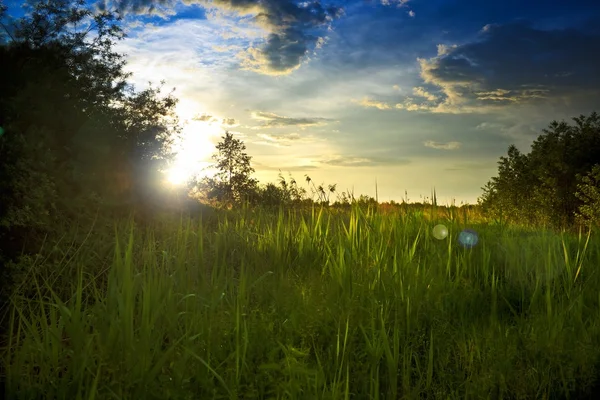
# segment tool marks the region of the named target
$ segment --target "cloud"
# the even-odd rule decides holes
[[[438,44],[437,47],[437,56],[443,56],[450,53],[452,50],[458,47],[457,45],[453,45],[449,46],[444,44]]]
[[[425,98],[430,101],[436,101],[438,100],[438,96],[432,94],[427,91],[422,87],[416,87],[414,88],[413,89],[413,94]]]
[[[216,121],[216,117],[215,119],[212,115],[205,114],[201,114],[203,115],[197,115],[193,117],[192,118],[193,121],[207,122],[210,121]]]
[[[161,23],[156,29],[150,29],[146,26],[137,29],[124,40],[116,43],[115,50],[127,56],[126,71],[133,73],[131,80],[137,89],[145,87],[149,81],[165,80],[169,86],[177,87],[177,97],[181,99],[196,99],[198,104],[194,111],[212,114],[218,111],[201,108],[203,104],[213,103],[223,96],[225,83],[231,79],[229,71],[237,67],[232,54],[215,52],[207,43],[224,43],[218,36],[223,27],[214,21],[206,20],[200,22],[190,19],[180,19],[166,25]],[[227,116],[232,115],[223,110],[219,110],[221,114]]]
[[[493,131],[497,132],[502,136],[519,142],[525,144],[525,143],[529,144],[532,138],[539,136],[542,129],[529,122],[498,123],[490,122],[484,122],[477,125],[475,129],[479,131],[493,132]]]
[[[404,102],[393,104],[375,100],[372,100],[368,98],[364,98],[361,100],[352,100],[352,102],[356,103],[366,108],[376,108],[380,110],[390,110],[397,109],[411,111],[418,111],[422,110],[426,111],[430,111],[434,109],[435,105],[424,103],[415,103],[413,98],[409,97],[405,97]],[[422,97],[426,97],[429,99],[433,99],[438,100],[437,96],[431,94],[425,91],[421,88],[415,88],[413,91],[417,93]]]
[[[176,14],[175,7],[177,0],[119,0],[115,1],[109,0],[100,0],[95,3],[98,9],[103,11],[114,8],[121,14],[125,14],[152,15],[161,17],[165,19],[168,17]]]
[[[298,133],[282,134],[278,135],[274,134],[265,134],[261,133],[256,136],[262,137],[268,140],[275,141],[295,141],[300,139],[300,135]]]
[[[350,167],[364,167],[387,166],[391,166],[406,165],[410,163],[410,160],[397,158],[383,157],[367,157],[345,156],[337,155],[320,159],[319,163],[333,166]]]
[[[435,106],[425,103],[415,103],[411,97],[407,97],[404,102],[395,104],[394,108],[397,109],[411,111],[431,111],[435,109]]]
[[[237,126],[238,124],[234,118],[226,118],[222,119],[222,125],[233,126]]]
[[[263,121],[261,125],[251,127],[251,129],[263,129],[279,127],[292,126],[304,127],[325,125],[331,121],[330,119],[317,117],[307,118],[297,118],[282,116],[273,113],[265,112],[252,112],[250,117],[256,120]]]
[[[213,45],[212,48],[215,51],[221,53],[235,52],[239,52],[241,50],[239,46],[233,45]]]
[[[318,0],[298,2],[291,0],[183,0],[186,5],[198,4],[222,11],[211,15],[223,18],[227,12],[241,16],[253,16],[251,22],[265,29],[268,34],[264,44],[257,47],[252,47],[240,53],[243,68],[270,75],[285,75],[300,67],[312,47],[320,47],[323,43],[323,38],[317,33],[325,30],[333,20],[340,17],[343,13],[342,8],[331,6],[325,6]],[[177,0],[101,0],[100,7],[105,9],[114,4],[122,13],[149,14],[165,16],[173,15]]]
[[[351,100],[355,103],[367,108],[376,108],[382,110],[388,110],[392,109],[392,106],[384,102],[369,99],[369,98],[366,97],[361,100]]]
[[[290,146],[294,142],[305,142],[308,140],[301,140],[302,138],[298,133],[282,134],[272,134],[260,133],[256,135],[264,140],[260,141],[255,141],[252,143],[258,144],[271,145],[277,147],[286,147]]]
[[[395,6],[398,8],[403,8],[408,6],[408,3],[412,0],[381,0],[381,4],[385,6],[397,5]],[[416,14],[413,10],[410,10],[406,13],[412,18],[414,18]]]
[[[497,123],[489,122],[484,122],[479,124],[474,128],[477,130],[497,130],[505,128],[505,125]]]
[[[315,165],[305,164],[299,165],[295,165],[273,166],[255,161],[252,163],[254,167],[261,170],[272,171],[299,172],[319,169],[319,166]]]
[[[410,1],[411,0],[381,0],[381,4],[385,6],[395,5],[398,7],[403,7],[407,5]]]
[[[444,96],[431,111],[438,112],[477,112],[506,111],[505,105],[554,105],[559,107],[570,104],[579,97],[584,101],[600,94],[600,59],[589,55],[600,53],[600,36],[584,33],[574,29],[556,30],[539,30],[524,22],[502,25],[492,24],[484,26],[476,41],[460,45],[438,45],[438,56],[428,59],[418,59],[420,74],[424,82],[439,87]]]
[[[424,142],[425,147],[428,147],[441,150],[456,150],[460,148],[462,143],[453,141],[454,142],[442,143],[429,140]]]

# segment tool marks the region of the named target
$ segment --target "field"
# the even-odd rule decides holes
[[[593,398],[600,376],[600,241],[595,232],[561,233],[490,224],[441,209],[434,212],[377,212],[356,206],[348,213],[316,208],[305,211],[230,210],[197,217],[158,218],[143,225],[131,219],[104,226],[75,228],[43,258],[30,258],[24,285],[13,297],[6,323],[10,334],[3,353],[6,397],[22,399],[439,399],[533,399]],[[466,227],[479,233],[479,243],[471,249],[460,247],[456,237]],[[440,222],[448,226],[449,236],[441,241],[432,236],[432,227]]]

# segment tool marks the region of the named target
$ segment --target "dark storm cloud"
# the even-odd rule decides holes
[[[600,93],[600,45],[600,36],[572,29],[550,30],[539,30],[524,22],[502,25],[487,25],[483,28],[477,41],[454,47],[439,46],[438,56],[428,60],[420,59],[421,75],[425,82],[440,87],[446,98],[438,105],[438,109],[451,109],[455,107],[491,107],[525,103],[542,104],[554,101],[570,102],[576,96],[594,96]]]
[[[265,43],[262,47],[248,49],[243,65],[249,69],[266,74],[277,75],[287,74],[299,67],[311,48],[317,47],[323,39],[314,32],[327,25],[334,19],[342,15],[342,9],[337,7],[325,6],[318,0],[298,2],[291,0],[214,0],[212,5],[236,11],[256,13],[255,21],[270,32]]]
[[[253,14],[255,22],[266,29],[269,33],[265,43],[260,47],[253,47],[247,50],[242,65],[248,69],[267,74],[274,75],[287,74],[299,67],[311,49],[318,46],[323,39],[316,32],[328,25],[332,20],[342,15],[342,8],[323,5],[320,0],[304,1],[298,2],[294,0],[185,0],[185,4],[199,4],[217,8],[223,10],[236,12],[240,14]],[[165,13],[170,9],[174,9],[177,2],[173,0],[119,0],[114,2],[120,10],[137,14],[158,13]],[[106,2],[113,3],[109,0],[101,0],[106,8]]]

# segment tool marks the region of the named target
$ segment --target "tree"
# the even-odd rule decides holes
[[[250,165],[251,157],[245,153],[246,147],[244,143],[239,139],[235,139],[230,132],[226,132],[222,138],[223,140],[216,145],[217,151],[212,157],[216,162],[211,166],[219,171],[214,178],[205,178],[204,183],[207,189],[207,198],[223,202],[238,203],[251,196],[256,189],[257,181],[249,176],[255,171]]]
[[[84,203],[93,198],[112,203],[148,197],[140,194],[149,183],[147,179],[143,185],[131,185],[133,181],[142,182],[151,164],[156,164],[156,156],[165,156],[164,151],[171,139],[179,133],[178,121],[173,112],[177,101],[171,94],[159,99],[161,88],[151,87],[138,93],[125,80],[131,75],[124,71],[124,55],[114,52],[115,42],[124,38],[123,32],[116,24],[121,18],[108,11],[95,11],[82,0],[47,0],[29,3],[26,17],[0,25],[5,31],[5,43],[0,46],[1,65],[0,72],[3,94],[0,100],[0,123],[6,130],[0,152],[0,159],[21,159],[30,157],[30,170],[37,164],[41,173],[47,174],[60,193],[59,202],[64,202],[62,210],[74,210],[73,202],[80,198]],[[41,165],[31,148],[32,142],[46,150],[53,161]],[[5,178],[2,183],[5,187],[16,184],[16,173],[12,171],[0,172]],[[0,7],[0,19],[4,20],[6,7]],[[88,203],[82,209],[95,208]],[[128,186],[115,183],[129,181]]]
[[[109,113],[111,101],[121,97],[128,74],[123,71],[124,59],[112,51],[113,42],[124,37],[114,23],[116,19],[111,13],[94,13],[85,7],[82,1],[50,0],[30,3],[25,17],[1,25],[5,32],[4,40],[0,48],[0,86],[4,89],[0,102],[0,123],[7,133],[0,139],[0,181],[3,195],[0,213],[0,225],[12,231],[11,237],[16,237],[14,228],[28,230],[33,227],[52,226],[50,215],[59,218],[74,208],[72,203],[90,193],[88,183],[96,183],[95,189],[110,186],[97,184],[93,175],[84,173],[80,159],[88,162],[104,152],[105,146],[114,149],[120,148],[117,134],[96,122],[98,115]],[[6,8],[1,6],[0,19],[5,20]],[[106,165],[110,163],[105,156],[100,164]],[[88,37],[92,29],[96,33],[93,38]],[[88,146],[92,140],[99,146]],[[6,232],[0,228],[0,237]]]
[[[77,220],[108,214],[113,210],[107,204],[130,206],[135,188],[131,181],[139,181],[139,175],[135,177],[135,165],[154,158],[177,130],[177,122],[173,115],[176,100],[171,96],[159,99],[159,89],[151,88],[137,94],[127,82],[124,55],[114,52],[114,45],[125,36],[116,23],[120,20],[113,12],[95,10],[83,0],[46,0],[27,3],[25,16],[18,19],[7,18],[7,8],[0,4],[0,74],[0,124],[5,133],[0,138],[0,263],[18,258],[21,254],[40,251],[42,239],[57,239],[61,228]]]
[[[508,148],[507,157],[500,157],[498,164],[498,176],[493,178],[482,188],[483,193],[479,200],[482,205],[484,210],[492,217],[522,222],[532,222],[535,218],[531,211],[531,205],[534,182],[530,173],[528,156],[523,154],[513,145]]]
[[[547,224],[556,227],[570,227],[575,221],[576,215],[583,203],[581,196],[576,196],[577,188],[577,176],[583,176],[589,173],[594,165],[600,164],[600,117],[596,112],[590,115],[573,118],[575,124],[570,125],[565,122],[553,121],[533,143],[529,155],[521,154],[514,145],[509,146],[508,157],[500,157],[498,176],[493,178],[482,188],[484,192],[478,201],[488,215],[505,217],[516,222],[531,222]]]

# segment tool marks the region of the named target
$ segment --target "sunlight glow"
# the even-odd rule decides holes
[[[222,133],[221,118],[212,118],[203,121],[196,118],[200,114],[194,111],[202,108],[191,102],[181,101],[177,107],[177,114],[179,115],[183,128],[180,136],[174,143],[172,150],[176,155],[174,162],[166,172],[166,177],[169,183],[176,185],[180,185],[185,183],[194,177],[201,176],[205,176],[211,173],[205,169],[211,164],[211,156],[215,151],[215,146],[211,139],[218,138]]]

